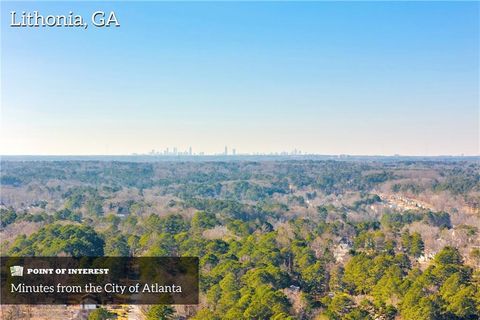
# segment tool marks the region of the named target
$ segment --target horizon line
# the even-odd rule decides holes
[[[480,158],[480,154],[442,154],[434,155],[412,154],[350,154],[346,153],[338,154],[326,154],[312,153],[292,154],[270,153],[251,153],[225,154],[220,153],[216,154],[0,154],[0,158],[3,157],[134,157],[169,158],[180,157],[184,158],[205,157],[253,157],[251,156],[260,157],[388,157],[392,158],[405,157],[433,158],[444,157],[453,157],[464,158],[468,157],[472,158],[476,157]]]

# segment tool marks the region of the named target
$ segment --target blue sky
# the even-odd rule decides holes
[[[252,2],[245,3],[205,2],[81,3],[77,2],[2,2],[2,103],[1,154],[129,154],[174,147],[210,153],[221,152],[226,144],[242,152],[270,152],[295,149],[322,154],[403,154],[407,155],[479,154],[479,4],[475,2]],[[38,10],[43,15],[77,13],[88,19],[93,11],[114,11],[122,24],[119,28],[100,29],[89,26],[88,30],[68,28],[11,28],[9,14],[13,9],[18,12]]]

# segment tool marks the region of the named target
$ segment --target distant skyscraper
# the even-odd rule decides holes
[[[224,155],[228,155],[228,150],[227,146],[225,146],[224,153]]]
[[[235,156],[236,154],[236,150],[234,147],[232,150],[232,155]]]
[[[192,148],[191,145],[189,148],[189,152],[188,152],[191,157],[192,153]]]

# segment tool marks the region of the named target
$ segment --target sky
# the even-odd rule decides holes
[[[290,151],[296,149],[309,153],[367,155],[479,155],[479,2],[150,2],[1,2],[1,104],[0,155],[80,155],[145,153],[166,148],[184,150],[192,146],[193,152],[221,153],[225,145],[242,153]],[[9,26],[11,10],[18,12],[38,10],[40,14],[80,14],[89,22],[91,13],[99,10],[115,12],[121,26],[116,28],[13,28]]]

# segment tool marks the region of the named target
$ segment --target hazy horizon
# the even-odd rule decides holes
[[[283,2],[243,3],[87,2],[15,2],[1,2],[2,29],[1,68],[2,94],[0,155],[128,155],[175,147],[183,151],[192,146],[194,153],[219,154],[226,145],[240,153],[268,153],[297,150],[320,155],[423,156],[479,156],[479,2]],[[105,29],[43,28],[11,28],[9,13],[12,9],[18,12],[36,10],[44,14],[68,14],[69,10],[87,17],[95,10],[115,11],[122,27]]]
[[[152,154],[146,153],[142,154],[138,153],[134,153],[130,154],[0,154],[0,158],[6,158],[10,159],[15,158],[95,158],[177,158],[251,158],[259,157],[270,158],[357,158],[429,158],[480,159],[480,155],[450,155],[446,154],[432,155],[419,155],[397,154],[388,155],[376,154],[371,155],[367,154],[303,154],[259,153],[228,154],[226,155],[221,153],[207,154],[205,153],[188,155],[190,154],[167,154]]]

